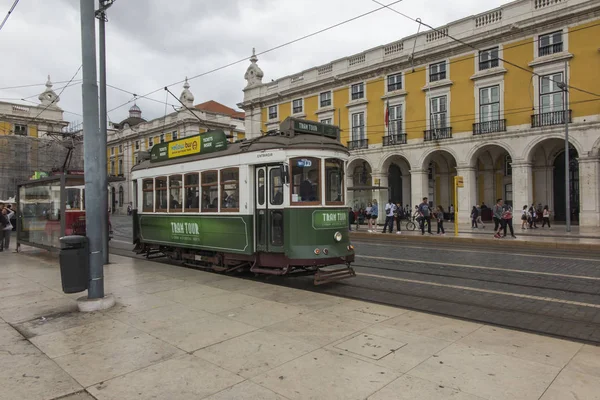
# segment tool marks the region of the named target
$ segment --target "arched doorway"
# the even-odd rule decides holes
[[[360,159],[358,159],[351,162],[348,167],[349,178],[347,183],[348,185],[348,198],[351,206],[356,210],[362,209],[366,208],[367,204],[372,201],[373,197],[372,191],[373,187],[372,171],[371,167],[367,161]]]
[[[393,163],[388,167],[388,176],[389,198],[395,203],[402,203],[403,199],[403,191],[402,172],[399,166]]]
[[[512,156],[505,148],[498,145],[484,145],[475,152],[471,159],[471,166],[475,167],[476,171],[475,175],[476,181],[474,189],[476,193],[474,197],[476,205],[491,207],[495,204],[497,199],[502,198],[508,204],[515,208],[513,196],[514,189],[512,175]],[[487,212],[483,217],[491,218]],[[517,205],[519,210],[523,205]]]
[[[553,164],[554,176],[554,185],[553,189],[554,201],[554,210],[555,220],[560,221],[566,221],[566,199],[565,190],[566,186],[565,175],[565,151],[563,151],[556,156]],[[571,222],[579,222],[579,201],[580,197],[579,184],[579,176],[578,153],[572,146],[569,151],[569,182]]]
[[[410,205],[411,201],[411,184],[410,165],[407,159],[400,155],[392,155],[386,159],[382,165],[381,170],[387,172],[387,187],[388,191],[386,200],[391,199],[395,204]]]
[[[424,170],[428,172],[427,194],[430,204],[434,207],[440,205],[447,209],[453,202],[453,178],[457,175],[456,170],[457,165],[456,160],[452,154],[444,150],[437,150],[426,156],[423,166]]]

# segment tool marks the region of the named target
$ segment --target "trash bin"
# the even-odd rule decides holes
[[[63,292],[68,293],[75,293],[84,291],[88,289],[89,273],[89,250],[87,237],[76,235],[60,237],[61,249],[59,255],[60,267]]]

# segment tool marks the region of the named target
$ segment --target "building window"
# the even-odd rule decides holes
[[[165,136],[166,135],[162,134],[160,136],[160,143],[164,143],[165,141]]]
[[[268,107],[268,119],[276,119],[278,115],[277,110],[277,105],[273,105]]]
[[[545,113],[563,110],[563,93],[558,84],[563,82],[563,75],[562,72],[560,73],[553,74],[540,77],[540,100],[539,104],[541,113]]]
[[[230,212],[235,212],[239,211],[239,168],[229,168],[227,169],[221,170],[221,194],[222,204],[221,211]]]
[[[183,204],[182,175],[173,175],[169,177],[169,212],[182,212]]]
[[[110,152],[111,156],[114,156],[115,152],[115,147],[111,147]]]
[[[149,138],[148,141],[149,148],[152,148],[154,144],[153,143],[153,138]]]
[[[364,112],[361,112],[352,114],[352,141],[361,140],[365,138],[365,127]]]
[[[495,121],[500,120],[500,103],[499,92],[500,90],[498,85],[495,86],[487,87],[480,89],[479,98],[479,110],[480,122]]]
[[[430,129],[438,129],[446,127],[447,115],[447,96],[438,96],[440,97],[435,97],[430,100]]]
[[[123,207],[124,203],[124,190],[122,186],[119,186],[118,199],[120,208],[121,207]]]
[[[364,98],[364,83],[360,82],[362,83],[358,83],[351,86],[351,99],[354,100],[360,99]]]
[[[178,133],[177,131],[173,131],[172,136],[172,140],[177,140],[178,138]]]
[[[499,63],[499,47],[495,47],[490,49],[484,50],[479,52],[479,71],[484,70],[496,67],[498,67]]]
[[[139,164],[138,156],[136,154],[134,157],[134,163],[135,165]]]
[[[393,75],[389,75],[387,79],[387,88],[388,92],[390,92],[403,89],[402,88],[402,74],[397,74]]]
[[[14,124],[14,135],[27,136],[27,125]]]
[[[136,141],[135,142],[135,150],[139,150],[140,148],[140,141],[138,140]]]
[[[303,99],[295,99],[297,100],[293,100],[292,105],[294,115],[295,114],[302,113],[303,111]]]
[[[123,161],[121,158],[118,162],[118,174],[121,175],[123,174]]]
[[[389,116],[388,135],[397,135],[402,133],[402,105],[397,105],[389,107]]]
[[[504,175],[507,176],[512,176],[512,159],[510,155],[506,154],[504,160]]]
[[[430,82],[433,82],[441,80],[446,79],[446,63],[445,61],[440,63],[432,64],[429,67],[429,77]]]
[[[540,57],[562,52],[563,48],[562,31],[557,31],[559,32],[555,32],[539,36],[538,45],[538,54]]]
[[[320,123],[325,124],[331,125],[332,123],[332,118],[328,118],[320,120]]]
[[[119,154],[122,154],[123,152],[123,146],[124,145],[120,144],[118,150],[119,148]]]
[[[320,93],[320,107],[322,108],[327,107],[332,105],[331,92],[332,91],[326,91],[328,92],[324,92]]]
[[[115,161],[113,161],[115,160],[111,161],[110,166],[110,175],[115,175]]]
[[[201,173],[202,199],[202,212],[218,212],[218,201],[219,196],[218,181],[218,171],[206,171]]]

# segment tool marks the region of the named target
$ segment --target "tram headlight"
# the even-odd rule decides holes
[[[342,238],[343,237],[341,231],[340,233],[339,231],[334,234],[334,240],[337,242],[341,242]]]

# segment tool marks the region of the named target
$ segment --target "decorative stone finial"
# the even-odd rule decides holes
[[[264,75],[263,71],[260,68],[257,64],[258,59],[255,53],[255,48],[252,49],[252,55],[250,59],[251,63],[246,72],[244,78],[248,81],[246,88],[256,86],[262,84],[262,79]]]
[[[129,110],[129,117],[132,118],[141,118],[142,114],[142,112],[138,105],[134,102],[134,104]]]
[[[52,90],[53,85],[51,81],[50,75],[48,75],[48,79],[46,83],[46,88],[43,93],[40,94],[38,98],[43,106],[51,107],[59,107],[56,105],[60,99],[58,95]]]
[[[191,108],[193,107],[194,97],[190,90],[189,91],[190,86],[188,80],[187,76],[183,85],[184,89],[180,97],[180,100],[186,107]]]

